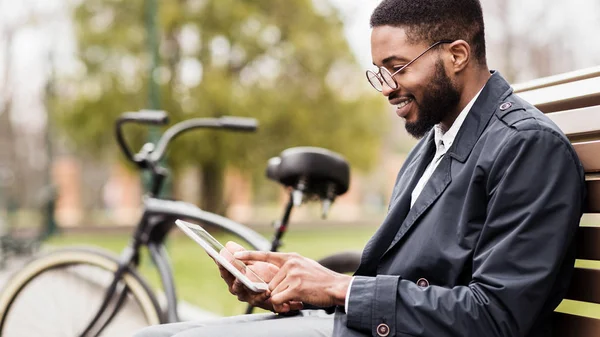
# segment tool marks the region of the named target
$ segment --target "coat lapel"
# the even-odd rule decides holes
[[[435,154],[434,133],[432,130],[425,140],[424,145],[418,157],[409,165],[404,173],[395,186],[398,190],[397,196],[391,201],[388,215],[384,221],[384,226],[386,222],[401,219],[404,219],[404,217],[410,209],[411,197],[412,192],[417,183]],[[397,215],[402,215],[402,217],[398,219]],[[395,216],[389,216],[393,214]]]
[[[441,160],[438,166],[433,173],[426,184],[412,207],[405,218],[401,226],[395,234],[394,238],[387,247],[387,249],[383,255],[393,248],[418,220],[435,202],[444,191],[451,181],[451,160],[450,156],[445,155]]]
[[[401,212],[401,214],[406,214],[410,205],[411,194],[412,190],[419,180],[418,177],[425,169],[433,157],[435,151],[433,137],[428,138],[425,145],[421,152],[409,165],[396,184],[395,188],[397,191],[392,197],[388,210],[388,214],[397,209],[402,209],[406,206],[405,212]],[[388,216],[386,220],[390,217]]]
[[[414,188],[427,166],[431,161],[435,152],[433,132],[430,132],[417,156],[407,165],[405,170],[396,183],[387,215],[382,224],[374,235],[367,244],[363,252],[360,265],[355,275],[374,275],[377,267],[377,262],[383,254],[393,238],[410,209],[411,195]]]

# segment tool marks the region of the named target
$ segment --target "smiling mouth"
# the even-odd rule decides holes
[[[413,101],[413,99],[411,98],[409,99],[408,99],[396,105],[398,109],[400,109],[404,107]]]
[[[409,114],[411,109],[411,108],[410,104],[414,102],[414,97],[409,97],[411,98],[406,98],[401,100],[398,104],[394,104],[396,107],[396,113],[398,116],[406,119]],[[392,102],[394,103],[398,102],[396,101],[397,102]]]

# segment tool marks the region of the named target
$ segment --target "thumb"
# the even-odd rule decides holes
[[[232,241],[228,241],[225,245],[225,248],[232,253],[243,251],[247,250],[242,246],[237,243]]]

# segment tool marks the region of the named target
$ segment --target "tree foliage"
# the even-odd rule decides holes
[[[317,11],[310,0],[161,0],[159,4],[160,66],[152,75],[160,85],[161,108],[167,111],[172,123],[194,117],[214,117],[226,115],[257,117],[261,126],[256,134],[236,134],[219,131],[197,131],[176,140],[168,152],[169,165],[176,171],[185,166],[198,165],[215,176],[217,182],[227,164],[246,170],[258,169],[262,171],[268,158],[291,146],[309,145],[329,148],[344,155],[354,168],[367,168],[374,162],[381,137],[385,128],[383,101],[371,92],[343,35],[343,25],[337,12],[333,9]],[[136,111],[147,107],[150,58],[148,54],[144,0],[84,0],[73,9],[81,71],[79,75],[60,81],[63,94],[55,117],[81,151],[114,155],[116,148],[112,126],[118,115],[125,111]],[[130,134],[139,147],[146,136],[142,128],[132,128]]]

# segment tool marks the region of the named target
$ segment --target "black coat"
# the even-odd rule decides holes
[[[551,336],[551,314],[564,295],[574,266],[573,239],[581,216],[585,191],[583,168],[567,138],[553,122],[534,107],[515,95],[509,85],[498,73],[493,73],[462,125],[452,146],[444,156],[411,209],[410,203],[411,192],[432,158],[435,150],[432,131],[422,139],[411,152],[398,175],[386,219],[365,247],[360,265],[352,285],[347,315],[341,307],[336,310],[334,336],[417,336],[442,337]]]

